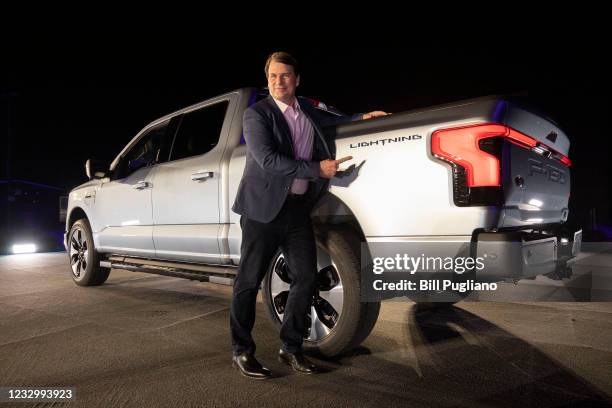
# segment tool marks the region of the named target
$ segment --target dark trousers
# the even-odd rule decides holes
[[[283,317],[280,335],[283,350],[292,353],[301,350],[303,338],[307,330],[307,314],[311,304],[316,275],[316,247],[309,209],[302,198],[296,198],[290,195],[276,218],[268,223],[261,223],[243,216],[240,221],[242,229],[241,258],[233,290],[230,319],[233,353],[237,355],[247,352],[255,353],[256,346],[251,335],[255,320],[256,297],[261,283],[278,248],[282,250],[289,267],[290,289]]]

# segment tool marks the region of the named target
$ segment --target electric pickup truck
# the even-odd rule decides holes
[[[361,256],[364,250],[374,257],[377,243],[439,242],[477,245],[493,241],[512,241],[515,253],[497,255],[497,261],[512,259],[512,264],[477,272],[478,277],[492,281],[515,280],[562,271],[565,262],[580,250],[580,232],[566,230],[570,184],[569,138],[553,121],[503,97],[485,97],[349,123],[324,129],[330,143],[335,143],[336,157],[353,156],[352,164],[331,180],[327,191],[312,212],[317,244],[317,285],[308,317],[310,323],[303,347],[331,356],[358,346],[369,335],[378,318],[380,301],[366,301],[361,295]],[[230,211],[245,167],[246,146],[242,128],[243,112],[268,94],[258,88],[243,88],[173,112],[146,125],[109,164],[91,159],[85,165],[89,180],[69,193],[65,237],[72,279],[80,286],[103,285],[112,269],[130,270],[232,285],[240,260],[241,231],[238,214]],[[272,260],[262,286],[263,301],[275,327],[280,328],[290,283],[284,255],[280,250]],[[338,111],[314,100],[307,100],[327,115],[341,115]]]

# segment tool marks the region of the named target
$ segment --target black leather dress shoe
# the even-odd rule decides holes
[[[254,379],[267,379],[272,377],[272,374],[270,370],[262,366],[255,358],[252,354],[248,353],[244,353],[238,356],[233,356],[232,361],[232,366],[237,368],[244,376]]]
[[[279,352],[278,359],[279,362],[284,363],[291,366],[295,371],[302,373],[309,374],[313,374],[318,372],[318,368],[300,352],[292,353],[287,352],[281,349]]]

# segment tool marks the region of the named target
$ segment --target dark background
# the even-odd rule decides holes
[[[489,36],[490,40],[423,41],[395,44],[347,45],[320,41],[299,45],[275,43],[237,46],[235,40],[210,46],[205,43],[172,45],[117,40],[70,46],[54,44],[12,50],[4,54],[4,74],[0,83],[1,179],[18,179],[55,186],[67,191],[86,180],[83,163],[89,158],[112,160],[124,145],[147,123],[172,111],[243,86],[266,86],[263,67],[267,55],[274,50],[284,50],[293,54],[302,65],[302,84],[297,93],[319,99],[348,113],[380,109],[396,112],[490,94],[517,94],[526,97],[530,104],[557,122],[571,138],[572,192],[570,200],[570,221],[585,228],[605,230],[612,217],[610,139],[608,124],[610,105],[608,92],[609,70],[602,57],[603,49],[598,40],[544,40],[532,38],[497,39]]]

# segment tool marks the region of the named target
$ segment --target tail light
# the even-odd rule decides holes
[[[311,98],[303,98],[306,100],[313,106],[317,108],[322,108],[320,109],[328,110],[328,106],[324,103],[318,100]]]
[[[567,157],[553,150],[529,136],[503,125],[495,124],[482,124],[478,125],[438,130],[432,134],[431,145],[434,156],[451,164],[453,171],[453,179],[454,201],[457,206],[483,205],[499,205],[503,198],[501,185],[500,164],[502,143],[504,139],[523,147],[554,158],[569,167],[572,163]]]

